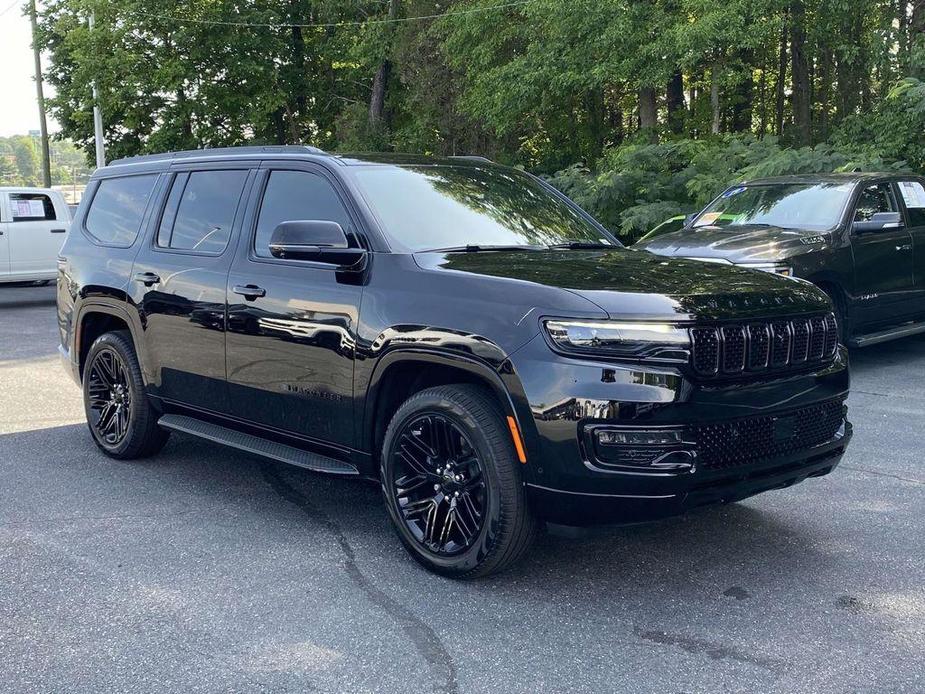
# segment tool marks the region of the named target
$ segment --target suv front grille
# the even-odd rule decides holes
[[[733,376],[744,373],[803,368],[833,358],[838,342],[838,328],[834,314],[819,316],[711,327],[691,327],[692,363],[695,372],[702,376]]]
[[[796,453],[827,442],[837,434],[845,418],[843,399],[835,399],[781,414],[760,416],[712,424],[695,425],[692,429],[698,452],[698,467],[709,470],[723,470],[759,461],[763,459]]]

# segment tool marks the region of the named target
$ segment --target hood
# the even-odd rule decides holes
[[[421,268],[437,271],[463,272],[553,287],[574,293],[594,303],[614,318],[686,320],[739,320],[828,310],[828,300],[822,292],[810,284],[764,272],[700,261],[664,258],[644,252],[621,248],[601,251],[552,250],[548,251],[510,251],[467,253],[417,253],[414,258]]]
[[[702,227],[695,229],[684,229],[635,244],[634,248],[662,255],[698,258],[710,258],[725,259],[735,263],[748,262],[773,262],[785,260],[792,256],[822,249],[830,242],[832,232],[821,232],[764,226],[743,225],[734,227]]]

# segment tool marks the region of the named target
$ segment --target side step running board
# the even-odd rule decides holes
[[[158,419],[158,424],[164,428],[189,434],[253,454],[319,472],[356,477],[360,473],[353,465],[328,457],[248,434],[188,416],[168,414]]]
[[[848,342],[851,347],[864,347],[877,344],[891,340],[923,333],[925,333],[925,322],[919,322],[901,326],[870,334],[858,336]]]

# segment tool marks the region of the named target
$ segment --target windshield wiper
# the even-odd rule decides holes
[[[487,251],[508,251],[521,250],[530,251],[545,250],[544,247],[532,245],[478,245],[470,244],[468,245],[442,248],[430,249],[420,252],[433,253],[455,253],[460,252],[473,253]]]
[[[549,245],[550,249],[588,250],[601,249],[613,249],[621,247],[614,244],[598,242],[570,241],[572,242],[557,243]]]

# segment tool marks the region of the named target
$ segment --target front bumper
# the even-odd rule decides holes
[[[815,371],[738,382],[704,383],[678,370],[585,361],[551,354],[544,344],[532,343],[512,357],[509,374],[523,386],[523,399],[518,410],[529,457],[523,471],[532,508],[542,519],[565,525],[585,525],[648,520],[678,514],[705,504],[730,502],[827,474],[837,466],[853,434],[842,405],[849,389],[847,351],[841,348],[833,361]],[[694,452],[691,464],[655,466],[605,465],[589,442],[589,429],[678,430]],[[829,416],[822,435],[815,424],[817,411]],[[752,444],[762,436],[768,445],[762,449]],[[774,436],[798,435],[782,443]]]
[[[714,504],[735,502],[766,491],[789,487],[811,477],[821,477],[832,471],[839,463],[852,436],[852,425],[846,421],[836,437],[828,442],[799,453],[729,470],[685,475],[659,481],[651,486],[647,494],[621,494],[580,492],[549,488],[533,483],[527,485],[531,505],[546,521],[567,525],[589,525],[652,520],[681,514],[698,507]]]

